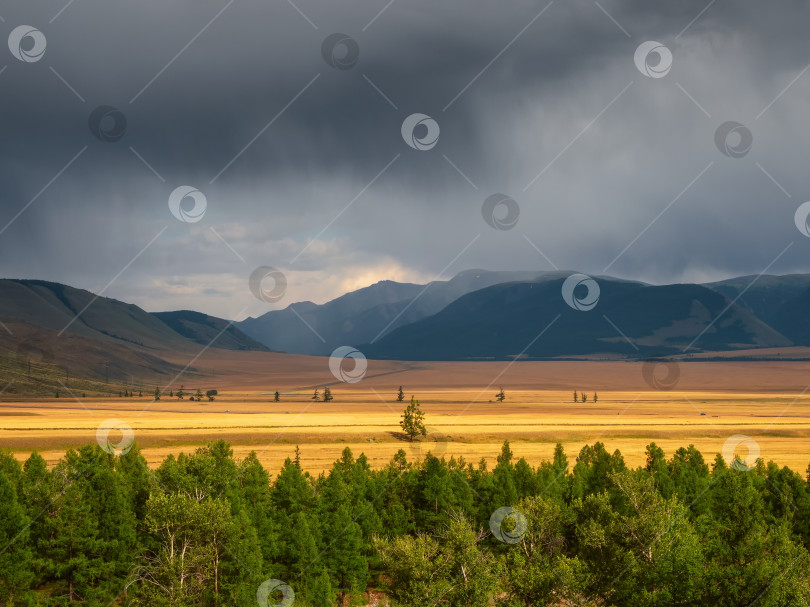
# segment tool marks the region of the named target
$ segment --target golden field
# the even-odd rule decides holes
[[[653,390],[643,379],[641,363],[580,361],[574,362],[518,362],[410,363],[369,361],[366,377],[354,385],[335,382],[325,358],[256,353],[213,353],[199,363],[218,372],[202,380],[178,381],[172,386],[215,388],[221,391],[215,402],[194,402],[166,397],[155,403],[145,388],[143,398],[68,398],[32,401],[6,399],[0,402],[0,445],[24,459],[35,448],[52,464],[60,458],[66,448],[95,442],[98,425],[112,417],[130,426],[150,465],[157,465],[169,453],[189,452],[213,439],[229,440],[238,459],[255,450],[263,464],[274,473],[300,444],[303,467],[315,474],[329,468],[345,447],[365,453],[373,466],[384,466],[398,449],[404,449],[411,459],[422,458],[427,450],[476,462],[483,457],[493,463],[504,439],[510,439],[514,453],[535,465],[552,455],[555,443],[562,442],[572,463],[583,444],[601,441],[611,450],[619,449],[630,466],[643,464],[645,446],[654,440],[669,456],[676,448],[694,443],[709,463],[733,434],[754,439],[764,459],[804,472],[810,463],[810,364],[801,362],[686,362],[679,364],[680,378],[674,391]],[[422,402],[429,438],[413,445],[402,438],[398,424],[404,404],[395,401],[399,385]],[[330,385],[335,401],[328,403],[311,401],[314,388]],[[590,402],[573,404],[573,390],[587,392]],[[502,385],[507,395],[506,403],[495,403],[495,394]],[[281,402],[272,402],[275,389],[281,391]],[[121,434],[112,433],[108,439],[115,444]],[[599,402],[591,402],[595,391]]]

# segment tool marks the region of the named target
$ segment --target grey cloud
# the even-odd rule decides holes
[[[801,23],[809,8],[798,3],[765,6],[756,2],[600,3],[630,35],[629,39],[594,2],[555,2],[482,73],[546,2],[395,2],[362,31],[387,3],[366,1],[335,4],[295,1],[319,29],[315,29],[287,2],[234,1],[133,103],[129,102],[228,3],[224,2],[110,3],[82,0],[48,23],[59,9],[15,1],[3,9],[3,35],[22,22],[42,28],[49,46],[41,62],[26,65],[7,55],[1,76],[0,125],[3,130],[0,229],[85,145],[88,149],[0,238],[0,258],[4,275],[41,277],[87,287],[104,286],[164,225],[169,228],[107,292],[146,305],[162,305],[154,290],[180,276],[193,294],[175,293],[167,304],[234,315],[224,282],[237,290],[252,267],[272,264],[300,278],[302,289],[290,293],[321,301],[337,295],[347,276],[396,267],[412,276],[432,278],[475,239],[445,275],[470,267],[497,269],[550,268],[529,240],[558,266],[598,274],[708,165],[713,164],[609,269],[609,273],[656,282],[762,271],[791,240],[796,242],[770,271],[805,271],[809,243],[793,228],[792,211],[806,199],[803,164],[810,75],[801,76],[759,119],[758,115],[810,62],[810,45]],[[205,193],[210,204],[203,222],[190,228],[170,216],[165,200],[175,186],[193,185]],[[645,79],[632,64],[636,46],[647,39],[659,40],[674,51],[673,70],[662,80]],[[433,116],[442,128],[438,145],[428,153],[409,149],[398,134],[403,119],[415,111]],[[512,196],[522,207],[517,227],[507,232],[493,230],[481,220],[481,203],[495,191]],[[101,104],[116,106],[127,116],[127,133],[116,144],[97,141],[86,126],[91,110]],[[714,147],[714,130],[725,120],[737,120],[751,129],[755,144],[744,158],[728,159]],[[334,70],[321,59],[321,41],[335,31],[357,39],[361,58],[352,70]],[[213,184],[209,182],[318,74],[317,78]],[[208,230],[213,226],[244,259],[244,263]],[[349,206],[374,177],[399,153],[398,160]],[[628,90],[586,130],[587,126],[629,82]],[[80,101],[50,69],[56,70],[86,101]],[[166,180],[162,181],[133,154],[130,146]],[[290,263],[326,226],[318,243]],[[246,286],[235,298],[250,304]],[[373,87],[377,86],[398,108],[393,108]]]

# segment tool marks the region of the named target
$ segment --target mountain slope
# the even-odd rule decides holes
[[[154,349],[165,349],[188,346],[188,342],[159,319],[136,306],[57,283],[35,280],[0,280],[0,317],[22,321],[29,324],[55,330],[69,332],[98,339],[110,338]]]
[[[631,357],[681,354],[694,341],[693,351],[790,346],[789,340],[743,308],[733,305],[721,316],[730,301],[719,293],[701,285],[652,286],[603,278],[598,279],[601,295],[597,306],[589,312],[575,311],[565,303],[561,295],[563,278],[541,282],[520,282],[497,285],[467,294],[436,314],[396,330],[375,343],[358,346],[369,358],[417,360],[457,360],[483,358],[504,359],[519,355],[530,358],[540,358],[601,355]]]
[[[705,285],[723,294],[731,299],[737,299],[736,303],[751,312],[787,337],[797,345],[810,345],[810,275],[802,274],[780,276],[765,275],[761,276],[744,276]]]
[[[196,369],[184,366],[200,352],[201,344],[215,348],[266,351],[265,347],[249,338],[234,327],[229,327],[214,341],[215,337],[228,325],[228,321],[192,312],[151,314],[136,306],[57,283],[35,280],[7,280],[0,280],[0,369],[14,373],[40,364],[48,374],[66,381],[69,376],[77,376],[120,384],[139,377],[174,376],[182,370],[194,375]],[[183,360],[180,364],[171,360]]]
[[[322,305],[306,302],[292,304],[283,310],[271,311],[257,318],[250,318],[237,324],[242,331],[273,350],[299,354],[328,355],[338,346],[371,342],[397,328],[419,320],[436,313],[466,293],[496,284],[518,280],[552,279],[567,274],[534,271],[500,272],[471,270],[460,273],[448,281],[433,281],[425,285],[384,281],[350,293]]]
[[[217,348],[231,350],[245,350],[270,351],[265,346],[251,338],[234,326],[232,322],[198,312],[185,310],[179,311],[151,313],[177,333],[193,342],[206,346],[213,343]]]

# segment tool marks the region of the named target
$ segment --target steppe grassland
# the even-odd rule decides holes
[[[299,444],[303,466],[313,474],[327,470],[347,446],[356,454],[365,453],[373,467],[385,466],[399,449],[404,449],[410,460],[421,459],[428,451],[477,463],[483,456],[492,466],[504,440],[510,440],[515,457],[524,457],[533,465],[551,457],[556,442],[562,442],[572,464],[582,446],[600,440],[611,450],[619,449],[630,466],[643,465],[645,447],[654,440],[669,456],[676,448],[694,443],[709,463],[733,435],[752,437],[763,458],[804,473],[810,462],[810,395],[797,396],[798,391],[712,391],[596,390],[598,401],[593,403],[593,391],[581,386],[588,396],[587,403],[573,403],[573,390],[510,389],[505,385],[507,400],[499,404],[494,398],[499,386],[406,389],[408,400],[412,391],[421,402],[429,435],[425,440],[413,444],[401,437],[399,423],[404,403],[396,402],[396,386],[388,379],[385,386],[378,382],[331,386],[336,400],[328,403],[312,401],[313,389],[288,389],[282,392],[280,402],[275,403],[271,392],[223,390],[214,402],[195,402],[166,398],[153,403],[151,398],[53,399],[38,402],[10,401],[0,403],[0,445],[25,458],[35,448],[53,465],[67,448],[96,442],[96,431],[100,423],[113,417],[132,427],[136,441],[150,465],[156,466],[170,453],[188,452],[215,439],[230,441],[238,458],[255,451],[268,470],[275,473]],[[115,444],[121,437],[113,430],[108,440]],[[736,451],[743,457],[748,455],[745,446]]]

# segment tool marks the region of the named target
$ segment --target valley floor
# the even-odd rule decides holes
[[[804,473],[810,463],[810,397],[808,363],[682,362],[676,391],[654,390],[643,381],[640,363],[577,362],[521,363],[370,363],[366,378],[357,384],[336,384],[330,373],[317,367],[327,359],[291,357],[307,363],[298,377],[288,368],[285,382],[264,378],[265,389],[256,390],[261,374],[243,366],[239,371],[210,378],[210,384],[221,391],[215,402],[194,402],[169,398],[153,403],[151,397],[117,398],[65,398],[33,401],[5,399],[0,404],[0,445],[24,459],[35,448],[53,465],[68,447],[95,442],[98,425],[112,417],[130,426],[150,465],[156,465],[169,453],[189,452],[209,441],[223,438],[232,444],[237,459],[254,450],[262,463],[274,474],[299,444],[302,466],[314,474],[329,468],[347,446],[357,455],[364,452],[374,467],[384,466],[400,448],[413,460],[423,457],[427,450],[477,463],[483,456],[492,466],[504,440],[509,439],[516,457],[524,457],[533,465],[551,458],[555,443],[561,442],[572,459],[584,444],[602,441],[610,451],[619,449],[630,466],[643,465],[645,447],[654,440],[669,455],[679,447],[694,444],[708,460],[733,446],[735,436],[751,437],[736,452],[742,457],[748,456],[746,445],[759,449],[761,457]],[[421,401],[429,434],[424,441],[409,443],[401,434],[399,423],[405,403],[395,402],[398,385],[403,384],[407,401],[412,393]],[[328,403],[312,401],[313,388],[330,384],[335,400]],[[573,403],[573,390],[588,393],[588,403]],[[494,397],[502,385],[506,393],[506,402],[497,404]],[[279,389],[281,402],[273,402],[274,390]],[[119,441],[114,432],[109,437],[112,443]]]

